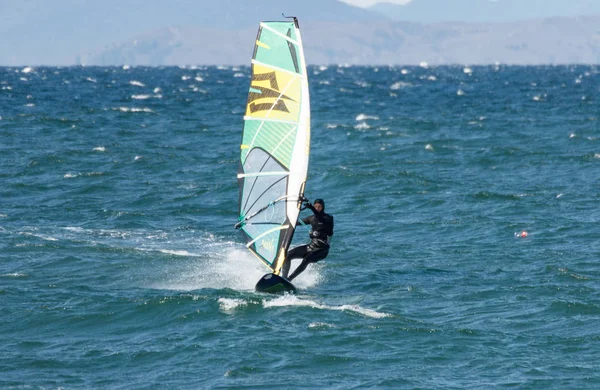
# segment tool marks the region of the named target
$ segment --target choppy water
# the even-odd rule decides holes
[[[235,230],[237,199],[236,175],[244,105],[249,82],[249,68],[0,68],[0,378],[1,388],[320,388],[459,389],[518,388],[531,389],[600,388],[600,329],[600,127],[599,123],[600,75],[597,67],[489,67],[382,68],[310,67],[313,120],[312,149],[307,197],[323,197],[337,225],[329,258],[295,280],[301,292],[293,297],[254,293],[253,286],[266,269],[249,254]]]

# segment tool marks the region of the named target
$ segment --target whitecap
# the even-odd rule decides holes
[[[463,72],[466,74],[472,74],[473,72],[473,70],[469,67],[465,67],[464,69],[463,67]]]
[[[172,250],[160,249],[159,252],[171,255],[179,256],[183,256],[190,257],[199,256],[199,255],[183,250]]]
[[[106,151],[106,148],[103,146],[99,146],[94,148],[93,147],[93,151],[104,152]]]
[[[21,73],[26,73],[24,74],[31,73],[33,70],[33,68],[28,66],[28,67],[23,68],[21,71]]]
[[[456,94],[458,95],[456,96],[464,96],[465,94],[465,93],[462,89],[458,89]]]
[[[336,326],[337,325],[321,322],[311,322],[308,327],[311,328],[335,328]]]
[[[410,86],[410,84],[405,82],[400,82],[402,81],[398,82],[397,82],[391,85],[390,88],[392,90],[397,90]]]
[[[17,272],[13,273],[1,274],[0,277],[7,278],[24,278],[28,277],[28,274],[19,272]]]
[[[124,112],[135,112],[133,113],[141,112],[151,113],[155,112],[148,108],[136,108],[124,107],[121,107],[117,108],[113,108],[113,110]]]
[[[363,121],[369,119],[375,120],[379,120],[379,117],[375,116],[370,116],[362,113],[358,115],[355,120],[358,121]]]
[[[223,298],[219,298],[218,303],[219,301],[220,310],[224,312],[229,313],[240,307],[249,305],[248,304],[248,302],[244,300],[240,299]]]
[[[59,241],[58,239],[50,236],[39,234],[27,232],[21,232],[20,234],[25,236],[29,236],[39,238],[46,241],[50,241],[54,242]]]
[[[434,149],[432,145],[431,144],[427,144],[425,147],[425,149],[430,151],[434,151]]]
[[[145,84],[139,81],[133,80],[129,82],[129,84],[134,86],[145,87]]]
[[[363,122],[360,123],[354,127],[355,129],[360,130],[365,130],[371,128],[367,123]]]
[[[150,98],[152,96],[148,95],[132,95],[131,98],[137,100],[145,100]]]
[[[75,232],[85,232],[85,229],[84,229],[80,227],[72,227],[68,226],[70,227],[65,227],[64,230]]]
[[[389,315],[391,314],[379,312],[356,305],[348,305],[334,306],[322,304],[310,299],[302,299],[295,295],[285,294],[283,296],[270,300],[263,301],[263,307],[267,308],[291,306],[304,307],[309,307],[322,310],[343,311],[350,311],[367,317],[380,319],[391,316]]]

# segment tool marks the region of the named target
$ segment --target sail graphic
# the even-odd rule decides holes
[[[251,64],[251,80],[245,114],[238,173],[239,199],[239,221],[236,227],[242,231],[247,242],[246,247],[278,276],[293,236],[299,213],[307,175],[310,144],[310,113],[308,85],[306,67],[298,23],[295,17],[293,21],[273,22],[262,22],[259,28]]]

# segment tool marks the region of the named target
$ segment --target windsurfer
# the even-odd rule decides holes
[[[286,260],[282,267],[281,276],[291,281],[306,269],[309,264],[317,262],[326,258],[328,254],[330,246],[330,238],[333,234],[334,223],[334,219],[332,215],[325,213],[325,202],[321,199],[314,200],[314,205],[304,198],[304,206],[312,211],[314,214],[302,219],[303,223],[311,226],[311,230],[309,234],[311,241],[309,244],[296,247],[287,252]],[[302,262],[300,264],[288,278],[292,259],[302,258]]]

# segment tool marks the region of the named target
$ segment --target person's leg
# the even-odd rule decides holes
[[[291,281],[305,270],[309,264],[320,261],[326,257],[328,253],[328,249],[320,249],[313,252],[309,252],[303,259],[301,263],[287,279]]]
[[[303,245],[294,248],[287,252],[286,259],[282,267],[281,272],[281,277],[287,278],[291,265],[292,259],[297,258],[302,258],[306,255],[307,251],[308,245]]]

